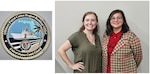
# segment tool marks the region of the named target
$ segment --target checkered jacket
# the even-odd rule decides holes
[[[113,51],[111,55],[110,63],[111,65],[111,73],[136,73],[137,71],[137,69],[142,59],[142,53],[140,41],[139,39],[133,32],[129,31],[125,33],[124,32],[121,38],[118,42]],[[108,37],[105,33],[103,36],[102,48],[103,46],[102,62],[103,71],[104,73],[107,72],[107,47],[109,39],[109,35]]]

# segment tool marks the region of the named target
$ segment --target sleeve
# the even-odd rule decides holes
[[[72,46],[72,48],[74,48],[78,46],[78,32],[77,32],[73,34],[67,39],[70,41],[70,42]]]
[[[129,37],[130,37],[130,42],[131,48],[133,52],[134,58],[137,65],[137,68],[141,62],[142,58],[142,50],[140,40],[133,32]]]

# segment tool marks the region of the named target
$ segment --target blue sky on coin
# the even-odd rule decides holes
[[[38,22],[33,19],[25,17],[24,18],[20,18],[14,21],[9,28],[8,33],[8,37],[11,38],[12,38],[12,35],[9,33],[20,33],[25,29],[27,28],[29,32],[35,33],[34,32],[37,31],[33,28],[37,27],[35,25],[39,26],[38,25]],[[41,32],[36,32],[35,35],[35,36],[40,37],[41,36]]]

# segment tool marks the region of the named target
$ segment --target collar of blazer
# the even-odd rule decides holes
[[[124,32],[121,38],[118,42],[113,51],[111,55],[118,51],[119,50],[126,44],[129,37],[128,38],[129,32],[129,31],[125,33]],[[108,54],[107,53],[107,45],[109,41],[109,37],[111,37],[106,35],[106,33],[103,37],[103,44],[102,42],[103,46],[103,49],[104,53]]]

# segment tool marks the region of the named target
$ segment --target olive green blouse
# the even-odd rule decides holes
[[[68,39],[70,42],[72,46],[72,50],[74,54],[74,63],[81,62],[85,63],[84,64],[85,69],[81,72],[82,73],[101,73],[102,71],[102,50],[99,36],[97,35],[95,35],[95,45],[92,44],[88,39],[85,33],[83,32],[75,32],[77,33],[72,34]],[[80,73],[80,72],[81,71],[74,70],[74,73]]]

